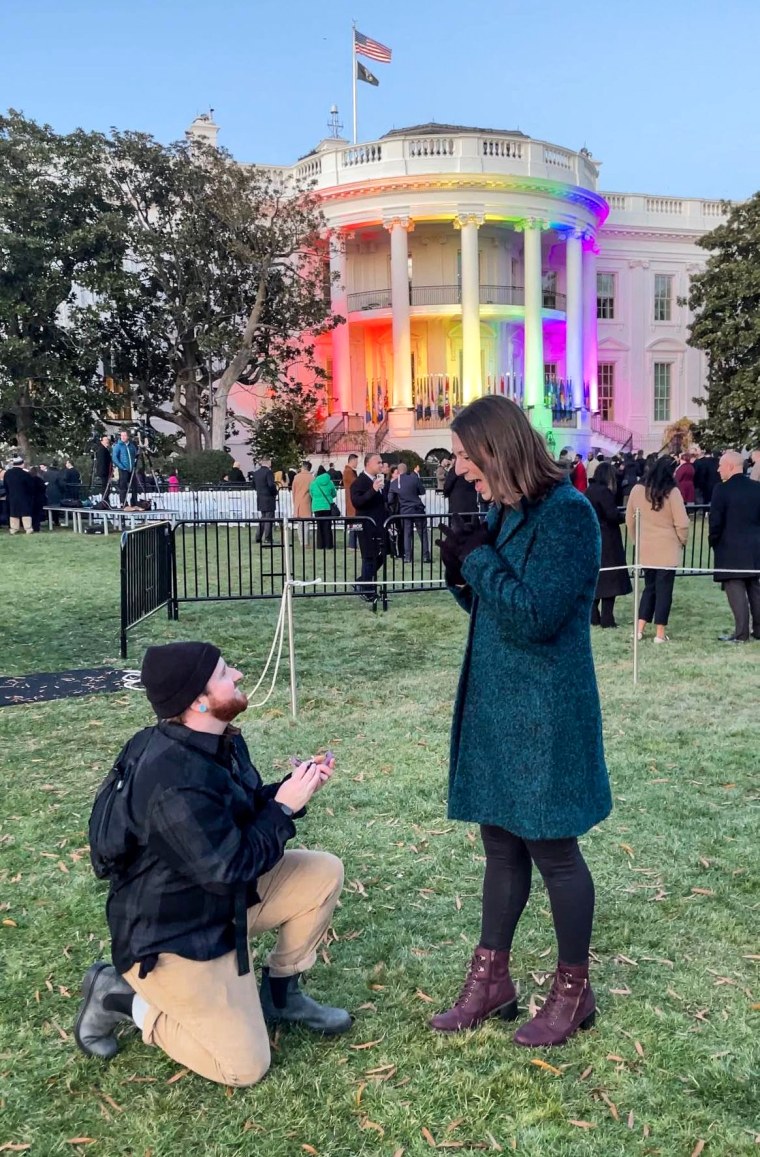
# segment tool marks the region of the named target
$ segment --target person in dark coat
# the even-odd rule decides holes
[[[616,597],[631,594],[632,588],[620,527],[625,520],[625,514],[620,511],[615,500],[616,482],[614,468],[608,463],[600,463],[590,483],[586,496],[595,510],[601,531],[601,569],[598,577],[591,617],[591,625],[606,628],[615,628],[614,606]],[[612,570],[605,568],[626,568]],[[601,601],[601,614],[599,607]]]
[[[448,508],[451,525],[455,530],[461,530],[468,526],[477,524],[479,506],[477,493],[473,484],[462,474],[458,474],[453,464],[449,469],[444,482],[443,493],[448,500]]]
[[[386,488],[386,479],[382,472],[383,463],[380,454],[365,454],[363,470],[351,485],[351,499],[358,517],[362,519],[359,543],[362,559],[362,566],[358,583],[354,587],[354,592],[366,601],[374,603],[377,598],[376,577],[385,560],[386,546],[384,527],[387,510],[385,494]]]
[[[111,479],[113,466],[111,454],[111,441],[109,435],[103,435],[99,440],[94,452],[95,456],[95,484],[101,497],[105,496]]]
[[[390,496],[396,499],[398,513],[402,520],[403,530],[403,555],[406,562],[412,562],[414,534],[415,529],[420,538],[424,563],[430,561],[430,554],[426,516],[427,511],[424,503],[425,487],[417,473],[408,473],[405,463],[399,463],[397,477],[390,485]]]
[[[333,777],[334,757],[329,753],[295,765],[281,782],[264,785],[238,729],[229,725],[247,707],[248,699],[237,686],[242,674],[226,664],[215,646],[201,642],[183,642],[147,648],[140,677],[158,722],[131,738],[95,800],[89,828],[91,857],[96,873],[110,883],[106,909],[114,964],[96,961],[85,974],[73,1036],[87,1056],[110,1060],[118,1051],[117,1028],[130,1019],[142,1032],[142,1039],[201,1076],[225,1085],[242,1086],[257,1083],[269,1068],[271,1053],[266,1025],[297,1025],[327,1036],[350,1030],[349,1012],[318,1003],[301,989],[300,976],[316,963],[317,948],[331,920],[343,883],[343,864],[328,852],[288,848],[306,804]],[[249,937],[276,928],[279,933],[262,971],[260,989],[250,963]]]
[[[41,470],[36,466],[29,469],[29,474],[32,485],[32,529],[34,533],[40,533],[47,499],[45,481]]]
[[[5,472],[4,480],[8,509],[10,529],[10,534],[17,534],[22,527],[27,534],[33,533],[32,520],[34,508],[34,494],[35,488],[32,478],[24,468],[24,460],[22,456],[17,456],[12,459],[10,467]]]
[[[260,518],[255,542],[272,546],[273,518],[276,510],[277,496],[277,487],[269,460],[263,460],[260,465],[253,473],[252,480],[255,488],[257,508]]]
[[[743,475],[742,455],[734,451],[726,451],[720,460],[719,471],[723,481],[713,493],[709,519],[709,541],[714,551],[714,581],[721,583],[734,617],[734,633],[721,636],[720,641],[730,644],[748,642],[750,635],[750,617],[752,621],[752,637],[760,641],[760,485]],[[745,569],[745,573],[731,573]]]
[[[683,454],[680,459],[680,463],[675,473],[675,480],[683,498],[685,504],[695,504],[695,486],[694,477],[695,471],[689,454]]]
[[[448,533],[442,545],[446,581],[458,603],[471,617],[452,724],[448,818],[479,824],[486,855],[481,934],[464,987],[452,1008],[432,1018],[431,1026],[443,1032],[471,1028],[498,1011],[507,1020],[517,1016],[516,991],[508,972],[513,934],[529,897],[532,862],[539,868],[549,894],[559,954],[553,985],[541,1010],[515,1033],[515,1043],[529,1047],[557,1045],[593,1021],[596,1004],[587,973],[594,904],[594,885],[577,839],[607,816],[613,806],[603,749],[601,712],[590,642],[590,614],[600,562],[600,530],[589,501],[576,491],[520,408],[503,396],[489,395],[476,400],[457,415],[451,425],[456,467],[492,505],[486,524]]]
[[[227,481],[231,484],[238,485],[245,485],[245,477],[237,461],[233,461],[233,465],[226,477]]]
[[[710,505],[713,493],[720,482],[720,475],[718,469],[718,463],[719,455],[707,452],[694,463],[695,474],[694,479],[695,492],[699,492],[699,496],[703,505]]]

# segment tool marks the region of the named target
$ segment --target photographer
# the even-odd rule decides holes
[[[98,961],[85,973],[82,1002],[74,1029],[77,1043],[86,1054],[108,1060],[119,1051],[114,1029],[129,1018],[141,1029],[144,1043],[156,1045],[180,1064],[221,1085],[245,1086],[259,1082],[270,1066],[270,1046],[265,1023],[300,1025],[328,1036],[349,1030],[352,1020],[347,1011],[318,1004],[298,987],[300,974],[315,964],[316,949],[328,927],[342,887],[343,863],[329,852],[285,849],[307,802],[332,777],[334,760],[328,755],[295,765],[292,774],[279,783],[264,785],[232,720],[247,708],[247,697],[236,687],[242,673],[226,665],[217,647],[199,641],[149,647],[143,661],[141,679],[159,722],[131,739],[97,796],[90,823],[91,858],[97,874],[110,880],[107,913],[115,967]],[[279,936],[264,968],[259,992],[250,965],[248,937],[276,928]]]
[[[135,506],[137,502],[137,488],[135,466],[139,452],[137,446],[130,438],[129,430],[122,430],[112,450],[112,461],[118,472],[118,484],[120,503],[123,508],[126,504],[128,490],[130,493],[130,505]]]
[[[94,461],[95,467],[94,471],[96,487],[102,498],[106,494],[112,474],[112,459],[111,440],[108,435],[103,435],[94,446]]]

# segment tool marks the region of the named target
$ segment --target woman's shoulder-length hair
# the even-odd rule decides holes
[[[540,434],[533,428],[525,414],[515,402],[498,395],[488,395],[471,402],[452,421],[451,428],[459,437],[468,456],[487,478],[495,502],[516,507],[523,498],[530,502],[538,502],[568,475],[552,458]]]

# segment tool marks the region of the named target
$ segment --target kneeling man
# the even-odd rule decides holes
[[[119,1050],[114,1032],[121,1021],[130,1019],[141,1029],[144,1043],[156,1045],[180,1064],[213,1081],[236,1086],[252,1085],[264,1076],[271,1062],[266,1023],[297,1023],[323,1034],[339,1034],[352,1026],[348,1011],[318,1004],[301,990],[298,977],[315,963],[316,948],[328,926],[343,884],[342,861],[325,851],[284,850],[310,797],[331,778],[334,761],[329,755],[299,764],[282,782],[264,785],[232,720],[247,707],[247,697],[236,687],[242,673],[226,665],[218,649],[210,643],[188,642],[148,648],[142,667],[142,681],[159,722],[130,739],[97,796],[90,823],[91,858],[97,875],[110,879],[107,909],[114,966],[98,961],[85,975],[74,1037],[85,1054],[108,1059]],[[260,993],[250,968],[248,936],[279,928],[278,940],[264,967]]]

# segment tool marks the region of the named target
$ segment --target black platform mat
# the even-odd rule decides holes
[[[117,692],[139,688],[139,672],[107,668],[75,670],[52,673],[37,673],[23,676],[5,677],[0,678],[0,708],[36,702],[48,701],[71,697]]]

